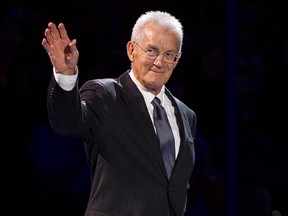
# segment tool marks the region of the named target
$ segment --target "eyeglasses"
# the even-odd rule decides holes
[[[172,52],[168,52],[160,53],[157,49],[153,48],[149,48],[146,50],[140,46],[137,42],[133,42],[146,54],[146,58],[150,60],[156,60],[160,54],[164,54],[163,55],[164,62],[169,63],[175,63],[177,59],[178,54],[176,54]]]

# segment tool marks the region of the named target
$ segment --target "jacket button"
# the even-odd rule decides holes
[[[167,192],[172,192],[173,190],[171,186],[168,186],[167,190],[169,191]]]

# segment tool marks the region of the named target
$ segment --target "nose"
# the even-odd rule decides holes
[[[157,65],[162,65],[165,61],[164,60],[164,56],[161,52],[156,58],[154,61],[154,64]]]

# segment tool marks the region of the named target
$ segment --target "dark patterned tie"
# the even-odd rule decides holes
[[[160,103],[161,103],[159,98],[155,97],[152,102],[151,102],[154,107],[153,116],[157,134],[160,142],[160,148],[162,152],[162,156],[164,161],[168,177],[169,178],[171,176],[175,161],[175,154],[174,139],[171,127],[168,121],[167,115],[164,108],[162,107]]]

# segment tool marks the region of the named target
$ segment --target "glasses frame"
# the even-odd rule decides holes
[[[176,62],[178,58],[178,54],[174,54],[172,55],[176,55],[171,58],[172,61],[170,63],[169,58],[167,62],[167,55],[164,55],[170,52],[162,52],[162,53],[158,51],[155,49],[151,48],[151,51],[149,49],[145,49],[138,44],[137,42],[132,42],[135,44],[145,53],[147,58],[151,60],[155,60],[154,61],[162,54],[163,55],[163,59],[165,63],[169,63],[171,64]],[[150,53],[149,55],[149,52],[154,52],[155,53]],[[155,54],[155,58],[154,56]]]

